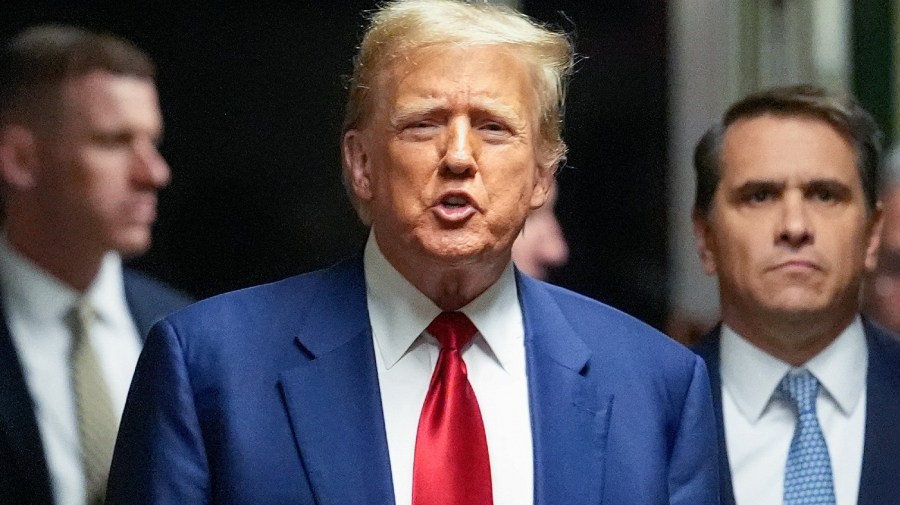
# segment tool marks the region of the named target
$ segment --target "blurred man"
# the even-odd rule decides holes
[[[517,273],[510,259],[512,245],[529,211],[545,204],[564,145],[560,136],[563,89],[574,58],[568,39],[509,9],[445,0],[412,0],[386,4],[374,15],[355,62],[343,139],[344,176],[356,209],[372,230],[363,254],[321,271],[219,297],[167,318],[153,330],[141,358],[124,417],[110,479],[109,504],[468,504],[711,504],[716,502],[714,418],[705,368],[697,356],[638,321],[598,303]]]
[[[865,298],[865,313],[875,321],[900,334],[900,150],[895,148],[882,164],[881,185],[881,196],[883,220],[878,263],[877,267],[866,283]]]
[[[156,149],[163,128],[153,78],[154,68],[148,57],[125,40],[68,27],[47,26],[28,29],[7,43],[0,58],[0,168],[3,220],[0,242],[0,286],[3,318],[0,327],[0,503],[76,505],[102,503],[118,422],[144,336],[154,321],[188,302],[181,295],[135,272],[123,268],[121,257],[140,254],[150,246],[151,226],[156,216],[156,192],[169,182],[169,168]]]
[[[568,246],[554,211],[556,201],[558,194],[558,186],[554,181],[546,203],[529,214],[519,235],[513,243],[512,252],[513,262],[520,271],[540,280],[548,280],[551,268],[563,266],[568,258]]]
[[[700,257],[706,271],[718,277],[723,322],[697,348],[709,366],[719,422],[721,499],[723,504],[882,504],[900,501],[900,429],[900,343],[859,317],[860,289],[865,272],[875,266],[882,218],[876,192],[880,134],[871,117],[852,98],[838,97],[808,86],[770,89],[737,102],[703,137],[694,153],[697,178],[694,223]]]

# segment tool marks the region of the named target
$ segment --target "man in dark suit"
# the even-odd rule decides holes
[[[562,92],[574,58],[568,38],[505,8],[447,0],[390,2],[375,14],[355,62],[343,140],[344,177],[355,206],[372,231],[363,253],[325,270],[217,297],[169,317],[153,328],[139,363],[116,448],[108,495],[109,505],[160,504],[528,504],[703,505],[717,503],[714,420],[705,367],[696,355],[638,321],[611,308],[517,272],[509,258],[512,245],[529,211],[546,202],[555,169],[565,150],[560,135]]]
[[[156,320],[189,302],[185,297],[147,277],[123,267],[121,257],[143,253],[150,245],[150,228],[155,219],[157,191],[169,182],[169,169],[157,150],[162,124],[153,77],[154,67],[146,55],[124,40],[69,27],[45,26],[28,29],[7,43],[0,58],[0,174],[3,220],[0,242],[0,503],[75,505],[101,503],[119,419],[145,334]]]
[[[708,364],[717,410],[720,440],[721,501],[726,504],[817,503],[873,505],[900,502],[900,342],[859,316],[859,297],[864,274],[875,266],[882,218],[877,193],[880,134],[872,119],[852,97],[835,96],[813,87],[799,86],[766,90],[735,103],[698,144],[695,155],[697,191],[694,213],[695,234],[704,270],[718,277],[722,322],[696,349]]]

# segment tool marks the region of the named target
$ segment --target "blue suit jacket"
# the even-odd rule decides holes
[[[140,360],[120,430],[110,481],[107,504],[299,504],[338,505],[395,503],[361,260],[357,257],[325,270],[207,300],[170,316],[153,328]],[[717,504],[716,438],[713,410],[703,361],[686,349],[629,316],[565,290],[519,275],[517,281],[524,316],[526,353],[534,447],[535,501],[541,505]]]
[[[53,499],[48,470],[33,405],[16,351],[13,345],[2,307],[0,307],[0,504],[52,505]],[[179,293],[144,275],[126,268],[123,272],[126,300],[140,335],[145,336],[154,323],[170,312],[188,304],[190,300]]]
[[[877,505],[900,503],[900,339],[863,319],[869,354],[866,388],[867,392],[865,428],[862,469],[859,488],[858,505]],[[720,487],[720,497],[722,505],[735,505],[735,500],[724,434],[720,367],[719,326],[702,339],[695,350],[707,362],[715,406],[720,444],[719,463]]]

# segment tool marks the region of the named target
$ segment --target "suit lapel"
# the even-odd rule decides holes
[[[725,438],[725,433],[722,404],[722,388],[720,368],[720,336],[721,326],[718,326],[705,336],[693,350],[705,360],[709,376],[717,425],[719,444],[719,465],[720,499],[721,505],[735,505],[735,500]]]
[[[534,454],[535,504],[576,504],[601,503],[606,441],[613,398],[609,395],[602,395],[582,374],[590,357],[590,351],[560,312],[554,299],[540,283],[519,274],[517,278],[525,325],[525,340]]]
[[[321,284],[320,290],[303,326],[305,332],[297,337],[298,346],[310,360],[281,374],[280,383],[296,441],[318,504],[372,503],[394,503],[392,480],[371,331],[369,324],[361,257],[352,261],[339,264]]]
[[[900,496],[900,464],[897,459],[900,452],[900,373],[900,344],[894,336],[889,335],[866,322],[865,329],[869,352],[869,361],[867,378],[865,438],[858,505],[874,505],[895,502]]]
[[[12,465],[25,480],[17,485],[33,490],[34,498],[41,503],[52,503],[52,498],[48,471],[42,444],[30,394],[22,373],[22,369],[8,329],[2,307],[0,307],[0,458],[10,458],[5,462]]]

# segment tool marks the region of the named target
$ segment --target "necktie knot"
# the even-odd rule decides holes
[[[443,349],[458,350],[464,347],[470,342],[478,330],[467,316],[461,312],[443,312],[434,319],[426,330],[439,341]]]
[[[72,348],[74,353],[81,345],[86,344],[85,340],[90,332],[90,327],[95,317],[94,311],[90,303],[84,299],[75,303],[72,307],[66,314],[65,319],[73,339]]]
[[[799,414],[815,413],[816,409],[816,401],[820,384],[818,380],[808,370],[804,370],[800,373],[794,374],[787,374],[782,380],[779,386],[780,390],[791,402],[795,407]]]

